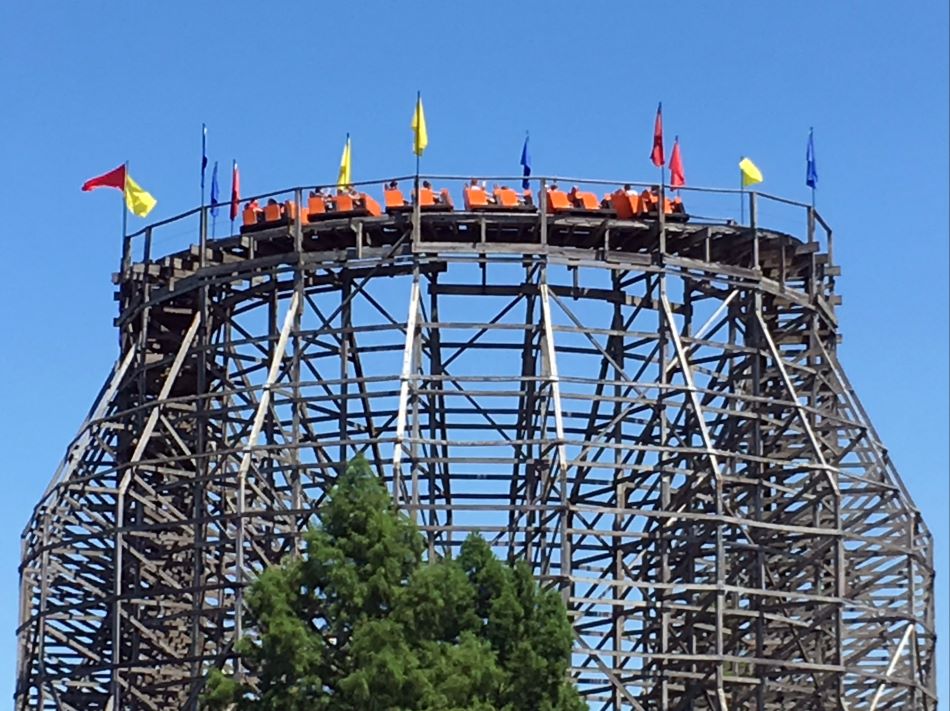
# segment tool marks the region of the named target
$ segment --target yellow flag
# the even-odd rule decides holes
[[[417,102],[411,125],[414,132],[414,143],[413,150],[416,155],[421,157],[428,143],[427,129],[421,97],[421,92],[417,97]]]
[[[351,184],[351,144],[349,134],[347,136],[342,155],[339,169],[337,187],[344,188]]]
[[[743,157],[738,164],[741,172],[741,182],[743,186],[753,185],[762,182],[764,178],[760,170],[750,159]]]
[[[134,215],[145,218],[158,202],[150,193],[142,189],[126,172],[124,194],[127,207]]]

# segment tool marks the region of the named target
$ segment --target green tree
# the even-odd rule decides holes
[[[360,456],[349,465],[317,512],[318,524],[307,534],[305,554],[265,570],[250,588],[245,600],[252,620],[249,634],[235,648],[254,681],[253,686],[217,670],[210,673],[202,705],[210,711],[573,711],[587,709],[567,675],[572,639],[571,628],[558,593],[539,589],[525,563],[500,563],[484,540],[473,534],[463,544],[457,558],[423,562],[424,540],[411,521],[397,510],[386,490]]]

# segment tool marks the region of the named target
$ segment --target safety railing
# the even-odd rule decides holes
[[[551,218],[566,216],[612,217],[602,206],[613,209],[610,196],[618,191],[636,193],[655,191],[659,202],[680,200],[691,224],[736,226],[751,229],[758,249],[757,229],[765,229],[797,236],[825,252],[830,265],[834,248],[832,229],[812,205],[759,191],[695,186],[673,188],[650,181],[593,179],[564,176],[515,176],[405,175],[383,180],[358,181],[349,186],[355,193],[364,194],[379,208],[378,213],[403,212],[418,226],[425,213],[445,209],[492,214],[499,212],[537,212],[543,244]],[[309,221],[298,216],[308,208],[311,196],[323,196],[331,206],[339,191],[335,184],[316,184],[242,197],[235,220],[230,219],[230,203],[200,207],[149,225],[123,238],[122,273],[134,263],[149,263],[198,245],[200,258],[204,259],[208,242],[240,234],[245,206],[254,200],[263,210],[269,200],[282,205],[292,200],[298,217],[288,218],[298,226]],[[667,224],[676,220],[661,209],[649,217],[658,223],[658,250],[666,252]],[[374,217],[375,210],[343,211],[326,217]],[[386,188],[395,182],[404,204],[397,208]],[[560,204],[548,205],[552,195]],[[569,195],[569,203],[565,208],[564,195]]]

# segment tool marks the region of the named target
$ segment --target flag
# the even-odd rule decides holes
[[[651,160],[655,166],[660,167],[665,164],[665,158],[663,144],[662,113],[662,104],[661,101],[658,105],[655,121],[653,144],[651,155]]]
[[[230,209],[230,220],[233,222],[237,216],[239,207],[240,197],[239,174],[238,166],[236,160],[232,164],[232,183]]]
[[[134,215],[145,218],[158,202],[151,194],[143,189],[132,179],[130,175],[126,172],[125,179],[125,200],[128,208]]]
[[[678,136],[675,138],[669,164],[670,170],[670,187],[677,188],[685,185],[685,174],[682,161]]]
[[[411,124],[414,134],[413,152],[420,158],[428,144],[427,130],[423,106],[421,98],[421,91],[417,95],[417,102]]]
[[[526,190],[530,188],[530,183],[528,179],[531,174],[531,163],[528,144],[529,138],[527,132],[526,134],[520,159],[520,163],[523,168],[523,174],[522,187]]]
[[[90,191],[97,188],[104,187],[110,187],[121,190],[125,189],[125,182],[126,168],[124,164],[112,170],[99,176],[94,177],[84,182],[81,188],[82,191]]]
[[[337,185],[340,188],[345,188],[351,184],[351,141],[348,133],[346,139],[341,158],[339,169]]]
[[[218,183],[218,163],[216,160],[213,167],[210,194],[210,210],[212,217],[216,217],[218,213],[219,188]]]
[[[140,217],[146,217],[157,203],[156,199],[149,193],[140,187],[130,176],[125,165],[121,165],[115,169],[104,174],[87,180],[82,186],[82,191],[89,191],[101,187],[110,187],[123,191],[127,208],[134,214]]]
[[[743,157],[738,164],[741,174],[741,183],[743,187],[755,184],[760,183],[764,180],[762,173],[754,163],[750,159]]]
[[[208,162],[206,154],[206,140],[207,130],[206,125],[202,122],[202,147],[201,170],[201,179],[200,181],[202,193],[202,201],[204,196],[205,180],[205,173]]]
[[[813,136],[813,129],[810,129],[808,142],[806,152],[806,185],[814,190],[817,186],[818,178],[816,164]]]

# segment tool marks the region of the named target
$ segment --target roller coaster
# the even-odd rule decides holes
[[[208,205],[125,236],[117,284],[119,357],[23,532],[16,708],[69,711],[195,709],[209,668],[235,669],[234,641],[248,629],[243,591],[263,568],[299,551],[313,513],[347,461],[361,452],[426,538],[428,557],[451,556],[470,531],[480,531],[502,557],[527,560],[541,584],[561,591],[574,627],[571,673],[592,711],[936,709],[933,544],[928,530],[839,362],[833,231],[812,206],[765,193],[689,188],[670,198],[664,185],[532,176],[529,188],[515,190],[522,177],[409,176],[348,186],[302,186],[249,199],[236,228],[219,237]]]

